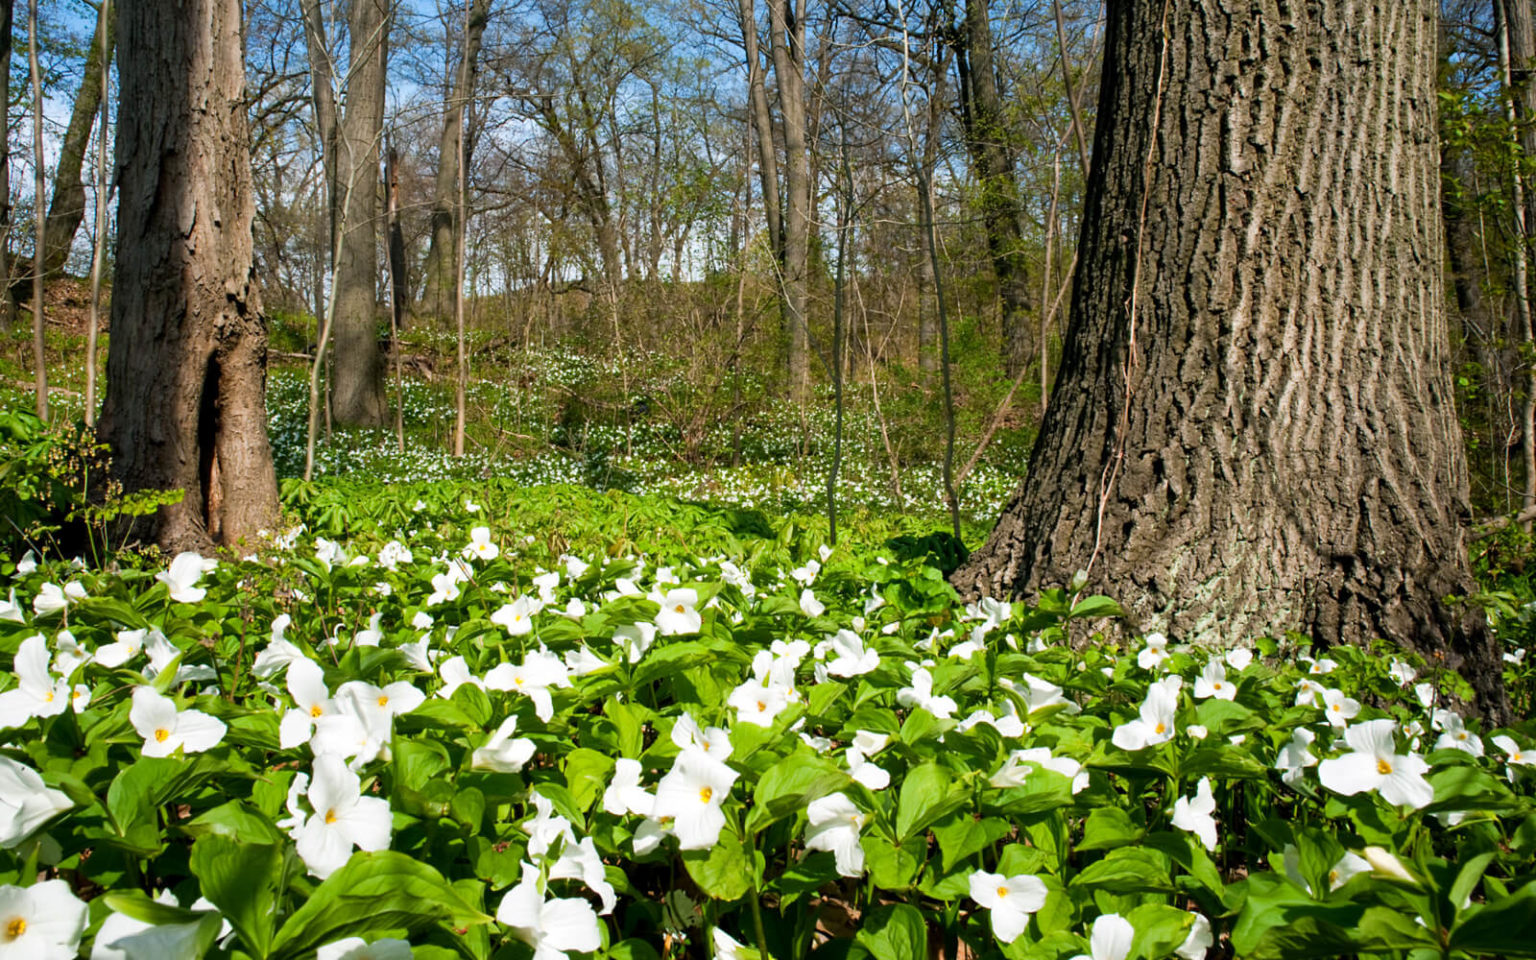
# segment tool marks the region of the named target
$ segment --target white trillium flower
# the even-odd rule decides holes
[[[587,837],[578,842],[565,844],[559,857],[549,870],[548,879],[570,879],[579,880],[600,897],[602,904],[600,915],[610,915],[616,905],[617,897],[614,887],[607,881],[604,865],[597,851],[592,837]]]
[[[286,685],[296,707],[285,712],[280,721],[280,748],[293,749],[309,741],[313,734],[315,724],[322,716],[336,714],[338,709],[324,681],[323,671],[319,664],[307,658],[299,658],[289,664],[286,679]]]
[[[1338,689],[1324,689],[1322,693],[1323,705],[1327,718],[1332,726],[1337,729],[1344,729],[1349,721],[1359,714],[1361,704],[1356,700],[1346,696]]]
[[[1400,688],[1405,688],[1412,684],[1416,676],[1416,671],[1406,663],[1394,658],[1391,662],[1387,674],[1397,683]]]
[[[1341,858],[1330,870],[1328,876],[1329,890],[1337,890],[1343,886],[1356,875],[1369,872],[1373,869],[1369,861],[1358,855],[1347,851]]]
[[[312,875],[324,879],[346,864],[355,848],[372,851],[388,849],[392,824],[392,818],[388,802],[381,798],[362,795],[359,777],[336,755],[317,756],[313,765],[313,777],[304,793],[313,812],[292,833],[298,853]]]
[[[675,588],[662,595],[653,594],[652,599],[659,603],[661,608],[654,619],[655,626],[660,634],[666,636],[698,633],[702,623],[702,618],[696,608],[698,603],[697,591],[691,588]]]
[[[654,623],[636,623],[617,626],[612,635],[613,642],[625,651],[629,664],[638,663],[654,641],[657,631]]]
[[[488,562],[496,559],[499,555],[499,547],[491,540],[489,528],[484,526],[477,526],[471,529],[471,541],[462,550],[463,558]]]
[[[1025,683],[1020,687],[1009,682],[1007,686],[1019,694],[1024,700],[1029,714],[1033,715],[1038,711],[1058,708],[1067,715],[1073,715],[1081,712],[1080,706],[1066,697],[1062,687],[1026,672],[1023,676]]]
[[[1506,770],[1508,779],[1513,783],[1517,776],[1516,767],[1536,765],[1536,752],[1522,748],[1514,739],[1506,735],[1498,735],[1491,738],[1494,744],[1506,754]]]
[[[1346,730],[1344,736],[1351,752],[1343,756],[1321,761],[1318,771],[1323,786],[1336,793],[1349,795],[1376,790],[1389,803],[1421,808],[1433,801],[1433,789],[1424,776],[1430,766],[1414,753],[1398,754],[1394,734],[1396,723],[1389,719],[1377,719],[1354,725]]]
[[[532,617],[543,608],[534,598],[522,596],[510,603],[504,605],[490,615],[489,620],[501,626],[512,636],[526,635],[532,631]]]
[[[642,767],[638,760],[620,757],[616,762],[613,776],[602,797],[602,806],[605,811],[616,816],[631,814],[650,816],[654,808],[654,797],[641,786]]]
[[[568,668],[559,657],[545,650],[529,651],[522,664],[501,663],[485,675],[485,686],[491,690],[509,691],[528,696],[534,703],[536,716],[546,724],[553,718],[553,705],[550,690],[555,687],[572,687]]]
[[[1196,835],[1208,851],[1214,851],[1217,844],[1217,827],[1214,817],[1215,803],[1208,777],[1200,777],[1194,797],[1179,797],[1175,801],[1171,822],[1174,827]]]
[[[1225,653],[1224,658],[1227,665],[1237,672],[1242,672],[1251,664],[1255,656],[1251,649],[1244,647],[1235,647]]]
[[[484,690],[487,684],[479,677],[471,673],[463,656],[454,656],[440,663],[437,669],[444,685],[438,690],[438,696],[449,699],[454,691],[465,682]]]
[[[1287,785],[1294,786],[1301,781],[1305,768],[1317,765],[1318,759],[1307,749],[1315,742],[1315,734],[1307,728],[1299,727],[1293,730],[1292,737],[1277,753],[1276,768],[1282,771],[1282,779]]]
[[[482,769],[505,773],[518,773],[535,753],[535,745],[530,739],[513,737],[516,727],[516,715],[509,715],[484,744],[473,752],[471,766],[475,769]]]
[[[898,703],[908,707],[925,709],[936,717],[942,719],[951,718],[958,707],[955,701],[947,696],[936,696],[932,695],[933,678],[930,672],[923,666],[913,666],[911,685],[898,690],[897,697]]]
[[[140,686],[134,690],[129,717],[134,729],[146,739],[141,752],[145,757],[167,757],[179,749],[188,754],[205,751],[221,742],[227,728],[223,722],[203,712],[193,709],[178,711],[173,701],[147,686]]]
[[[864,852],[860,844],[860,834],[867,818],[844,793],[836,792],[813,801],[807,806],[808,826],[805,837],[806,850],[832,851],[839,875],[846,877],[858,877],[864,873]]]
[[[0,621],[20,623],[25,622],[24,613],[17,601],[15,587],[10,588],[9,599],[0,599]]]
[[[206,589],[196,586],[203,574],[216,568],[217,560],[206,560],[195,551],[185,551],[177,555],[172,561],[167,571],[156,574],[155,579],[167,585],[170,597],[174,601],[186,603],[197,603],[202,601],[206,595]]]
[[[67,795],[61,791],[47,787],[38,773],[29,766],[4,756],[0,756],[0,848],[11,849],[26,840],[44,824],[59,813],[71,809],[74,805]]]
[[[433,672],[433,664],[439,653],[430,648],[430,636],[423,635],[418,640],[400,644],[397,648],[402,657],[410,667],[419,672],[429,673]]]
[[[1225,666],[1221,660],[1212,659],[1207,664],[1195,681],[1193,687],[1193,694],[1196,699],[1216,698],[1230,701],[1236,698],[1236,686],[1227,680]]]
[[[598,919],[590,904],[580,898],[569,898],[546,900],[538,869],[531,864],[523,863],[521,881],[507,892],[496,911],[496,920],[508,927],[513,935],[533,948],[535,960],[565,960],[568,952],[592,952],[602,947]]]
[[[1183,679],[1175,675],[1150,684],[1146,698],[1140,708],[1138,718],[1117,727],[1112,735],[1114,745],[1128,751],[1135,751],[1171,740],[1175,733],[1175,716],[1178,705],[1178,696]]]
[[[1133,925],[1119,914],[1110,913],[1099,916],[1092,925],[1089,939],[1091,953],[1078,955],[1071,960],[1126,960],[1130,953],[1135,933]]]
[[[1462,717],[1453,711],[1443,709],[1435,712],[1433,719],[1442,732],[1435,745],[1435,749],[1458,749],[1476,757],[1484,756],[1485,749],[1481,738],[1467,728]]]
[[[674,724],[670,733],[670,739],[680,750],[697,749],[713,760],[723,763],[731,756],[733,750],[728,731],[719,727],[700,728],[691,715],[684,713]]]
[[[699,850],[712,848],[718,841],[719,834],[726,821],[721,806],[739,775],[729,767],[700,750],[688,749],[679,754],[672,768],[659,782],[652,816],[656,818],[673,817],[672,827],[683,850]]]
[[[858,635],[846,629],[841,629],[829,640],[830,652],[836,655],[825,665],[829,674],[841,677],[852,677],[869,673],[878,668],[880,661],[879,653],[872,648],[866,648]]]
[[[1306,676],[1296,681],[1295,686],[1296,691],[1295,706],[1315,705],[1323,693],[1324,689],[1322,685]]]
[[[55,678],[50,671],[46,641],[41,634],[35,634],[22,641],[14,660],[14,668],[19,681],[18,686],[0,694],[0,729],[20,727],[35,717],[51,717],[60,714],[68,707],[71,689],[66,680]]]
[[[816,598],[812,590],[806,588],[801,591],[799,599],[799,606],[803,614],[808,618],[815,618],[821,616],[825,611],[825,605]]]
[[[527,849],[529,856],[542,860],[557,841],[562,839],[569,844],[574,844],[576,840],[571,821],[554,811],[553,802],[547,797],[535,791],[529,795],[535,807],[535,816],[519,824],[529,837]]]
[[[1151,633],[1144,637],[1144,648],[1138,653],[1137,662],[1141,668],[1147,670],[1155,670],[1162,665],[1169,655],[1167,637],[1160,633]]]
[[[969,877],[970,897],[982,907],[991,911],[992,927],[997,940],[1007,945],[1018,938],[1027,927],[1030,915],[1038,911],[1044,905],[1048,891],[1043,882],[1037,877],[1023,874],[1010,877],[978,870]]]
[[[183,656],[183,652],[171,643],[165,635],[157,629],[151,629],[146,639],[145,652],[150,664],[141,672],[146,679],[153,679],[166,669],[178,658]],[[204,664],[183,664],[178,665],[175,681],[178,684],[189,682],[203,682],[216,680],[217,676],[216,672],[211,666]]]
[[[710,932],[716,960],[759,960],[759,952],[754,948],[749,947],[733,938],[719,927],[713,927]]]
[[[66,880],[50,879],[25,888],[11,885],[0,886],[0,958],[20,960],[70,960],[77,956],[78,944],[87,924],[87,906],[74,895]]]
[[[94,659],[98,665],[115,670],[143,653],[148,629],[141,628],[134,630],[120,630],[115,634],[116,638],[114,642],[100,646],[95,652]]]

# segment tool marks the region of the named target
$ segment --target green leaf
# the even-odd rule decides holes
[[[912,837],[898,844],[884,837],[866,834],[860,840],[872,881],[877,887],[891,891],[904,891],[911,887],[923,862],[928,846],[926,838],[922,836]]]
[[[1111,617],[1117,617],[1124,614],[1118,603],[1108,597],[1095,595],[1084,598],[1072,607],[1068,615],[1068,619],[1081,619]]]
[[[684,851],[683,856],[684,864],[690,876],[703,892],[715,899],[726,901],[739,900],[751,888],[754,875],[753,865],[739,837],[727,830],[722,832],[716,845],[707,851]]]
[[[898,838],[904,840],[922,832],[931,824],[964,805],[970,799],[970,791],[964,783],[953,783],[949,772],[935,763],[929,762],[909,771],[902,785],[897,809],[896,830]]]
[[[205,812],[187,824],[184,829],[195,836],[220,835],[246,843],[281,844],[285,840],[284,836],[265,815],[244,800],[233,800]]]
[[[349,936],[363,936],[403,928],[416,932],[438,923],[449,923],[457,929],[493,920],[468,902],[433,868],[405,854],[393,851],[354,853],[348,863],[325,880],[283,924],[270,948],[276,958],[309,956],[318,946]]]
[[[253,956],[263,958],[268,955],[273,939],[277,897],[283,856],[280,846],[262,843],[242,843],[220,834],[207,834],[193,844],[190,857],[190,869],[199,881],[203,895],[214,904],[231,924]]]
[[[1087,865],[1071,882],[1071,887],[1120,893],[1161,892],[1172,892],[1173,888],[1166,859],[1154,850],[1138,847],[1128,847],[1112,851],[1103,859]]]
[[[610,772],[615,764],[612,758],[589,748],[577,748],[565,756],[564,771],[567,785],[576,806],[584,813],[590,809],[606,787]]]
[[[1102,807],[1092,811],[1085,822],[1084,839],[1076,845],[1079,851],[1106,850],[1138,842],[1145,836],[1145,830],[1133,822],[1127,812],[1119,807]]]
[[[755,834],[774,822],[804,809],[811,801],[827,795],[848,784],[849,775],[834,763],[802,749],[794,752],[768,769],[759,780],[754,791],[754,805],[747,818],[746,827],[748,833]]]
[[[938,841],[942,855],[941,870],[946,873],[952,870],[960,861],[985,848],[1012,831],[1013,825],[997,817],[978,819],[965,811],[951,816],[933,828],[934,835]]]
[[[1536,956],[1536,942],[1531,932],[1536,929],[1536,883],[1528,883],[1514,894],[1467,910],[1450,933],[1450,947],[1470,953],[1528,957]]]
[[[928,930],[922,915],[916,908],[906,904],[885,905],[870,913],[862,924],[856,939],[877,960],[927,960]]]

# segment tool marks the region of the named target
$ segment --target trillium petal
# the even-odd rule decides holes
[[[1340,757],[1324,760],[1318,766],[1318,776],[1323,786],[1332,791],[1344,795],[1352,795],[1378,788],[1384,779],[1378,768],[1378,759],[1373,755],[1362,752],[1354,752]]]

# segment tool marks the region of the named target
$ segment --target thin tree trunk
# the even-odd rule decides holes
[[[98,335],[102,279],[105,257],[108,183],[106,153],[109,131],[109,100],[108,95],[109,71],[103,70],[100,74],[100,127],[95,174],[95,204],[93,250],[90,280],[91,290],[87,335],[85,404],[84,419],[87,426],[94,426],[96,421]],[[104,63],[108,58],[108,52],[105,48],[112,31],[98,31],[98,38],[103,46],[101,57]],[[110,21],[110,0],[102,0],[102,18]]]
[[[328,270],[335,270],[335,249],[339,219],[340,174],[338,166],[338,117],[335,99],[335,76],[320,0],[300,0],[311,81],[311,97],[315,114],[315,124],[325,173],[327,220],[326,261]],[[322,309],[317,301],[316,311]]]
[[[951,579],[964,595],[1018,596],[1069,583],[1086,569],[1086,589],[1116,597],[1139,630],[1162,629],[1183,641],[1224,645],[1295,629],[1327,645],[1383,637],[1463,669],[1482,710],[1499,720],[1507,715],[1499,658],[1480,613],[1446,607],[1442,598],[1475,590],[1465,551],[1468,476],[1453,399],[1442,288],[1442,242],[1435,114],[1435,0],[1366,5],[1327,0],[1261,17],[1223,18],[1214,0],[1167,0],[1160,4],[1110,4],[1096,136],[1068,332],[1055,394],[1032,453],[1029,481],[1018,488],[989,541]]]
[[[36,215],[34,248],[32,264],[32,310],[35,412],[40,419],[47,421],[49,414],[45,332],[45,281],[46,217]],[[45,187],[42,112],[44,105],[38,56],[38,0],[31,0],[29,21],[29,62],[33,101],[34,197],[40,201]]]
[[[0,332],[9,332],[14,325],[16,312],[16,297],[11,288],[11,260],[9,252],[12,210],[10,184],[10,145],[8,136],[0,136]],[[0,130],[9,130],[10,76],[13,42],[14,0],[0,0]]]
[[[155,515],[150,533],[165,550],[246,544],[277,518],[277,486],[267,439],[265,395],[266,325],[252,277],[253,204],[238,0],[140,0],[119,10],[121,103],[116,142],[119,208],[107,389],[101,427],[113,453],[113,471],[126,490],[182,490],[185,498]]]
[[[399,214],[398,158],[394,148],[389,145],[386,156],[386,198],[389,238],[387,246],[388,269],[391,285],[391,350],[395,396],[395,425],[398,451],[405,452],[403,420],[404,407],[402,365],[403,346],[400,340],[400,332],[404,324],[404,314],[409,300],[403,231]]]
[[[974,167],[981,193],[979,202],[989,255],[997,285],[1001,316],[1003,360],[1007,374],[1014,375],[1032,360],[1034,327],[1034,282],[1030,279],[1021,223],[1017,182],[1004,114],[1005,108],[997,86],[988,6],[985,0],[965,0],[964,48],[957,57],[965,144]]]
[[[1519,336],[1522,344],[1523,400],[1521,411],[1522,461],[1524,477],[1522,508],[1536,506],[1536,359],[1532,359],[1536,343],[1536,320],[1533,315],[1530,263],[1532,251],[1532,231],[1536,226],[1536,190],[1526,190],[1521,161],[1536,156],[1536,85],[1533,81],[1533,62],[1536,58],[1536,37],[1529,0],[1500,0],[1495,4],[1500,15],[1499,58],[1506,90],[1507,109],[1516,131],[1520,149],[1512,168],[1513,210],[1518,228],[1514,267],[1514,293],[1520,325]]]
[[[449,300],[459,262],[455,244],[460,229],[455,219],[459,204],[460,167],[468,162],[470,151],[465,141],[468,133],[465,127],[466,112],[461,108],[473,97],[483,34],[489,20],[490,0],[473,0],[467,11],[461,46],[461,56],[445,109],[438,151],[439,162],[435,181],[430,224],[430,238],[422,282],[422,303],[428,315],[441,321],[447,317],[451,305]]]
[[[463,457],[465,452],[466,402],[468,367],[466,339],[464,289],[467,228],[467,178],[465,138],[459,135],[456,146],[457,154],[456,162],[457,180],[455,187],[456,203],[454,222],[456,227],[452,247],[454,254],[454,270],[453,283],[457,354],[457,370],[455,400],[456,413],[453,446],[454,457]],[[463,130],[468,111],[467,95],[455,105],[460,117],[459,128]],[[470,61],[468,45],[473,28],[466,21],[466,47],[464,58],[467,74]]]
[[[765,222],[775,258],[782,259],[783,241],[780,197],[776,150],[772,130],[772,122],[759,51],[756,15],[753,0],[739,0],[739,10],[748,74],[748,122],[757,139],[757,152]]]
[[[346,183],[335,269],[334,366],[331,412],[337,424],[374,427],[385,425],[388,413],[384,385],[384,362],[378,335],[377,300],[379,213],[378,189],[390,16],[390,0],[355,0],[349,12],[350,55],[346,110],[340,128],[338,164]]]
[[[65,266],[85,212],[86,192],[82,176],[85,156],[104,92],[104,78],[109,71],[115,33],[108,3],[101,3],[93,40],[86,57],[81,84],[74,101],[70,120],[61,143],[54,172],[53,187],[47,214],[47,244],[43,270],[48,274],[59,274]]]
[[[787,365],[791,398],[799,405],[808,400],[810,387],[809,286],[809,248],[812,217],[810,172],[806,124],[804,0],[769,0],[773,64],[778,87],[786,161],[785,190],[787,201],[782,208],[784,233],[781,288],[788,349]]]

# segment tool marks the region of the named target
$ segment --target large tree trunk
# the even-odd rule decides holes
[[[324,19],[319,0],[300,0],[311,82],[311,95],[326,184],[327,222],[327,236],[325,258],[328,268],[334,269],[335,243],[338,225],[340,196],[337,159],[339,130],[334,85],[334,71]],[[317,317],[325,297],[316,296]]]
[[[456,212],[459,206],[459,162],[462,138],[466,135],[461,122],[468,112],[459,108],[473,96],[482,37],[489,17],[490,0],[474,0],[468,13],[467,34],[460,49],[460,61],[444,111],[430,224],[430,243],[425,263],[422,298],[426,314],[441,322],[453,312],[457,258],[456,239],[458,231]],[[463,145],[462,153],[467,164],[474,138],[470,137]]]
[[[99,7],[95,34],[86,57],[83,77],[73,105],[71,118],[59,151],[47,215],[44,269],[47,274],[57,274],[62,270],[68,258],[86,207],[86,190],[82,179],[83,163],[102,97],[102,72],[109,68],[115,34],[107,3]],[[106,31],[106,48],[102,43],[102,32]]]
[[[979,205],[1001,310],[1002,354],[1007,375],[1014,376],[1032,361],[1034,350],[1033,324],[1035,280],[1030,277],[1023,239],[1017,183],[1004,120],[1004,106],[997,86],[987,2],[983,0],[966,0],[963,27],[963,46],[957,59],[964,140],[980,189]]]
[[[787,329],[787,366],[791,397],[799,404],[808,400],[810,382],[809,307],[809,250],[812,212],[811,199],[812,185],[806,126],[804,0],[769,0],[773,66],[778,88],[785,155],[785,201],[782,207],[783,247],[781,288],[783,321]]]
[[[335,368],[331,410],[337,424],[375,427],[386,425],[385,358],[379,344],[377,305],[379,210],[379,166],[383,124],[390,4],[385,0],[354,0],[349,9],[349,41],[351,49],[345,114],[340,125],[338,159],[340,223],[336,253],[334,310]]]
[[[1329,644],[1383,637],[1460,665],[1487,712],[1505,712],[1499,659],[1479,615],[1447,608],[1442,598],[1472,590],[1462,530],[1468,518],[1466,467],[1452,395],[1444,306],[1435,106],[1435,4],[1428,0],[1362,6],[1331,0],[1290,8],[1270,0],[1240,18],[1224,15],[1213,0],[1110,4],[1099,114],[1063,367],[1031,459],[1030,477],[1014,494],[990,540],[952,579],[964,594],[1019,595],[1066,583],[1086,569],[1088,589],[1120,598],[1134,626],[1212,645],[1296,629]]]
[[[102,433],[112,447],[114,472],[126,490],[179,489],[186,493],[181,503],[161,508],[149,534],[166,550],[239,543],[277,519],[277,488],[266,432],[265,384],[266,326],[252,277],[253,203],[238,0],[141,0],[121,6],[120,104],[116,156],[119,184],[116,276]]]

